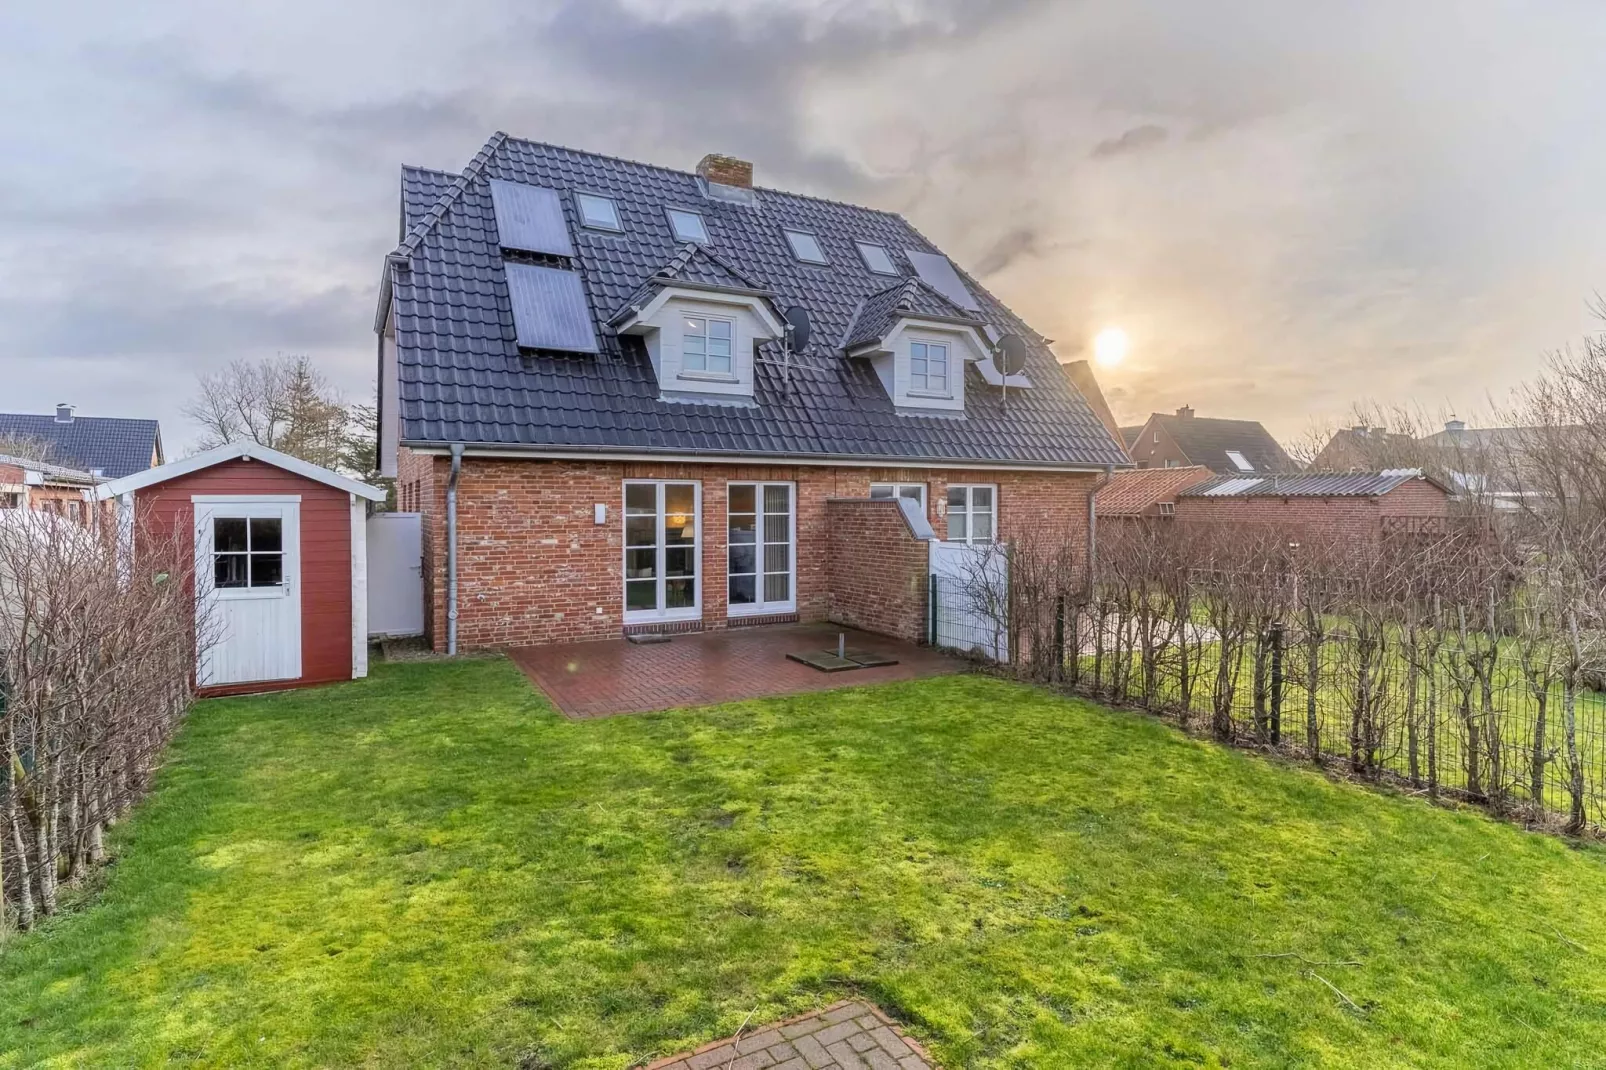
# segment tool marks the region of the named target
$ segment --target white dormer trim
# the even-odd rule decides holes
[[[963,414],[965,406],[966,364],[988,359],[990,349],[977,329],[969,325],[943,320],[903,317],[889,333],[871,348],[855,351],[859,355],[867,356],[883,386],[899,411],[918,415],[926,413]],[[948,346],[949,353],[948,392],[939,395],[911,389],[910,343],[916,341],[932,342]]]
[[[754,345],[781,337],[785,328],[763,297],[750,293],[723,291],[687,286],[667,285],[641,307],[633,310],[618,326],[618,333],[643,337],[659,386],[661,400],[707,403],[752,403],[755,382]],[[686,368],[682,365],[681,348],[685,315],[732,322],[732,369],[730,375]]]

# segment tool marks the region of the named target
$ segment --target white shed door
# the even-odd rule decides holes
[[[301,676],[301,611],[298,501],[238,499],[196,501],[196,581],[200,646],[197,675],[201,687],[295,679]]]

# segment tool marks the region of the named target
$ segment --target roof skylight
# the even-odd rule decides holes
[[[709,238],[702,214],[692,211],[673,208],[668,208],[667,214],[676,238],[681,241],[702,244],[709,244]]]
[[[809,232],[783,228],[783,232],[786,237],[795,258],[802,261],[820,264],[825,264],[829,262],[816,236]]]
[[[1252,472],[1256,469],[1241,452],[1234,450],[1226,450],[1226,454],[1229,460],[1236,466],[1239,471],[1246,472]]]
[[[857,248],[868,269],[873,273],[889,275],[895,275],[900,274],[891,259],[890,254],[886,247],[878,244],[866,242],[856,242]]]
[[[576,193],[575,197],[576,205],[583,225],[593,228],[618,231],[622,230],[616,206],[612,199],[597,195],[582,193]]]

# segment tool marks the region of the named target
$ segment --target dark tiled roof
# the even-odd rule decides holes
[[[1136,444],[1140,435],[1146,425],[1140,425],[1136,426],[1128,426],[1120,427],[1119,429],[1124,445],[1130,450],[1132,446]]]
[[[1153,414],[1150,422],[1158,422],[1177,444],[1191,463],[1205,466],[1222,475],[1244,474],[1227,456],[1227,450],[1239,452],[1254,466],[1255,471],[1265,473],[1291,471],[1295,466],[1284,450],[1259,422],[1254,421],[1160,414]]]
[[[459,177],[415,168],[403,169],[402,256],[411,265],[387,264],[396,319],[402,442],[796,455],[938,462],[987,461],[1059,465],[1125,465],[1128,460],[1034,332],[973,280],[965,280],[983,305],[978,321],[1027,339],[1032,390],[1009,390],[1007,399],[972,375],[964,418],[898,415],[868,362],[845,357],[837,349],[863,299],[887,288],[887,277],[869,272],[853,243],[860,240],[884,244],[904,271],[903,250],[936,250],[898,215],[777,191],[758,189],[751,205],[704,198],[696,175],[497,135]],[[718,262],[769,292],[777,309],[801,304],[813,318],[813,340],[784,387],[781,369],[761,362],[756,370],[755,408],[662,401],[642,340],[608,330],[608,321],[682,250],[664,213],[672,205],[701,212]],[[518,352],[488,185],[490,177],[532,183],[560,190],[603,352],[594,357],[529,356]],[[572,198],[576,190],[613,198],[623,234],[580,227]],[[799,263],[788,250],[783,226],[815,233],[831,262],[828,266]]]
[[[849,351],[886,337],[900,319],[911,316],[944,320],[961,320],[980,329],[985,325],[916,276],[901,281],[866,297],[856,312],[841,347]]]
[[[1137,516],[1161,501],[1174,501],[1179,491],[1211,479],[1209,470],[1201,466],[1118,471],[1095,495],[1098,516]]]
[[[1181,493],[1185,496],[1236,497],[1302,497],[1381,496],[1412,480],[1423,480],[1444,491],[1443,485],[1412,468],[1372,473],[1314,473],[1262,477],[1244,476],[1222,476],[1189,488]]]
[[[735,269],[709,250],[694,243],[688,243],[681,251],[650,278],[610,317],[610,322],[616,323],[624,319],[631,310],[640,308],[650,301],[659,290],[673,282],[682,282],[731,289],[765,292],[759,285]]]
[[[159,423],[154,420],[75,416],[69,421],[58,422],[53,415],[0,414],[0,438],[23,438],[44,442],[49,448],[49,460],[55,463],[83,470],[101,469],[107,479],[119,478],[151,468],[153,455],[160,447]]]

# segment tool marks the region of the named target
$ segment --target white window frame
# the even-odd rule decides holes
[[[1240,472],[1251,473],[1257,471],[1253,465],[1241,451],[1235,450],[1224,450],[1228,459]]]
[[[999,493],[997,484],[971,483],[951,483],[946,487],[944,498],[946,505],[943,542],[973,545],[989,545],[998,541],[999,505]],[[965,538],[953,538],[949,533],[948,524],[956,508],[953,503],[947,501],[948,495],[957,490],[965,491],[965,500],[962,510],[965,517]],[[973,535],[974,525],[971,518],[978,514],[991,516],[991,536],[984,539],[978,539]],[[974,507],[974,492],[979,489],[990,491],[991,507],[983,510]]]
[[[829,259],[823,248],[823,244],[816,233],[798,228],[782,228],[783,235],[794,258],[800,262],[819,265],[829,264]],[[806,255],[797,242],[798,238],[806,238],[812,241],[819,254],[818,258]]]
[[[909,489],[918,490],[917,500],[922,514],[927,514],[928,508],[927,503],[928,485],[924,483],[900,483],[876,482],[871,484],[869,490],[871,498],[892,499],[907,497],[903,492]],[[882,495],[877,495],[877,490],[885,490],[890,492]]]
[[[901,274],[891,256],[890,248],[879,243],[859,241],[855,243],[862,260],[869,271],[875,274],[891,276],[897,276]],[[879,251],[886,259],[887,268],[879,268],[872,262],[871,255],[866,251],[871,249]]]
[[[622,232],[623,228],[617,202],[613,198],[603,195],[577,190],[574,195],[576,212],[583,226],[592,229],[614,232]],[[585,205],[588,201],[605,203],[614,219],[612,223],[594,221],[588,217]]]
[[[694,243],[700,245],[711,245],[711,238],[708,231],[707,221],[701,212],[690,209],[675,207],[666,207],[666,215],[673,235],[677,241]],[[682,234],[676,219],[681,215],[695,218],[702,237],[689,237]]]
[[[909,386],[906,393],[913,397],[925,397],[950,399],[954,396],[953,387],[952,347],[949,342],[922,338],[911,338],[909,344]],[[939,389],[930,386],[932,359],[929,354],[934,348],[942,351],[943,386]],[[915,350],[917,346],[924,347],[927,354],[919,358],[925,365],[928,371],[921,373],[916,371],[916,358]],[[922,377],[926,385],[917,385]]]
[[[727,614],[730,618],[795,612],[797,608],[797,566],[798,562],[797,529],[798,494],[795,482],[783,481],[755,481],[739,480],[726,483],[727,544],[726,549],[726,584]],[[755,602],[739,605],[730,602],[729,585],[730,576],[729,529],[731,490],[740,486],[753,487],[755,496],[755,567]],[[788,599],[770,602],[763,601],[764,563],[764,525],[763,496],[765,487],[786,486],[789,498],[788,547],[789,560]]]
[[[682,336],[681,341],[681,374],[690,378],[712,378],[724,380],[736,380],[737,321],[732,317],[710,315],[699,311],[679,313]],[[730,352],[723,356],[727,366],[722,369],[712,368],[708,362],[715,356],[709,353],[709,343],[713,338],[712,325],[718,323],[727,325],[730,332],[729,342]],[[702,352],[696,355],[701,359],[703,367],[694,367],[691,363],[691,355],[687,348],[688,339],[698,337],[702,338]],[[702,324],[702,334],[696,334],[687,327],[692,320]]]
[[[1175,513],[1175,502],[1163,501],[1158,503],[1159,516],[1173,516]]]
[[[621,569],[618,581],[623,619],[626,624],[686,621],[702,619],[703,546],[701,482],[692,480],[627,479],[622,481],[620,503]],[[657,608],[649,610],[632,610],[628,608],[627,567],[631,547],[628,534],[629,507],[628,491],[631,486],[651,486],[656,488],[656,560]],[[692,607],[666,608],[667,552],[665,529],[666,510],[665,505],[666,488],[672,485],[690,485],[693,489],[694,511],[694,536],[691,549],[694,566]]]

